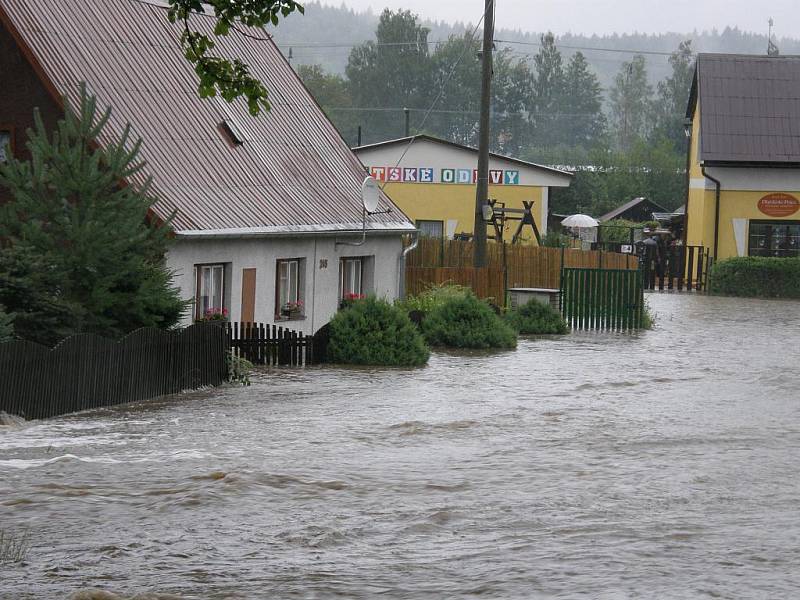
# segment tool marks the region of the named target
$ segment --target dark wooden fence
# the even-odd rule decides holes
[[[709,250],[701,246],[676,246],[660,251],[651,246],[644,249],[641,258],[645,290],[701,291],[706,289],[708,273],[711,263]]]
[[[234,323],[226,323],[226,330],[230,348],[240,356],[256,365],[277,366],[306,366],[314,363],[314,336],[309,336],[279,326],[261,323]]]
[[[560,299],[562,314],[573,329],[586,329],[622,331],[640,329],[643,324],[644,297],[641,272],[624,269],[597,269],[565,268],[563,272]]]
[[[170,332],[147,328],[135,331],[117,342],[91,334],[80,334],[66,339],[52,349],[31,342],[15,341],[0,344],[0,411],[34,420],[78,411],[136,401],[222,383],[227,376],[226,353],[227,340],[224,329],[214,324],[197,324],[179,332]]]

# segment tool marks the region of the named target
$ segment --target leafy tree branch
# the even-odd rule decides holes
[[[213,37],[192,27],[190,22],[193,16],[209,14],[200,0],[169,0],[168,19],[173,23],[181,22],[183,26],[181,41],[186,59],[192,64],[199,79],[198,90],[200,96],[204,98],[220,95],[229,103],[241,96],[246,100],[250,113],[256,117],[262,110],[269,110],[268,91],[262,82],[250,72],[249,66],[237,58],[230,59],[213,54],[216,47],[214,37],[224,37],[234,30],[247,37],[262,40],[237,28],[237,24],[255,28],[262,28],[269,25],[277,26],[281,17],[285,18],[293,12],[304,13],[304,7],[293,0],[210,0],[206,3],[212,8],[214,22]]]

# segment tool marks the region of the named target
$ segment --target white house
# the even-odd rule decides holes
[[[198,98],[196,75],[180,49],[181,27],[168,23],[165,3],[145,0],[1,0],[0,13],[0,72],[13,74],[14,94],[0,94],[0,128],[10,139],[12,151],[24,156],[24,131],[30,125],[34,106],[39,106],[46,124],[53,126],[63,113],[63,95],[77,100],[80,81],[85,83],[100,105],[114,108],[102,145],[117,137],[130,122],[134,135],[145,140],[141,152],[156,200],[153,218],[170,219],[176,240],[166,259],[182,295],[193,302],[192,312],[184,317],[187,324],[208,311],[225,310],[234,321],[277,322],[306,333],[314,333],[332,317],[343,295],[369,293],[389,298],[397,296],[402,268],[403,236],[416,231],[406,216],[381,191],[377,210],[365,219],[360,192],[365,170],[264,31],[232,31],[214,50],[224,56],[243,59],[269,90],[272,109],[257,118],[250,116],[244,103]],[[193,16],[192,26],[207,30],[214,26],[211,17]]]

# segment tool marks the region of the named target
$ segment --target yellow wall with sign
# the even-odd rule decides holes
[[[738,256],[733,224],[733,219],[742,219],[758,221],[800,221],[800,211],[788,216],[771,216],[759,210],[758,204],[761,199],[770,194],[770,192],[736,191],[722,190],[720,201],[718,250],[718,260]],[[701,245],[713,251],[714,243],[715,208],[715,190],[692,189],[689,195],[689,203],[687,245]],[[745,229],[745,256],[748,251],[748,229]],[[800,190],[786,193],[800,200]]]
[[[718,253],[720,259],[738,256],[732,222],[732,219],[742,219],[764,221],[800,221],[800,212],[789,216],[782,217],[770,216],[760,211],[758,207],[759,200],[770,193],[763,192],[721,191],[720,216],[719,243]],[[745,256],[748,251],[747,228],[745,234]],[[800,190],[788,193],[796,198],[800,198]],[[712,229],[711,246],[713,246],[713,215],[712,218]]]
[[[473,233],[476,189],[474,185],[447,184],[435,183],[428,184],[418,183],[387,183],[384,190],[392,200],[412,221],[423,220],[442,221],[446,232],[448,220],[457,220],[455,233]],[[532,212],[540,235],[545,230],[541,220],[542,206],[542,188],[538,186],[493,186],[489,185],[489,198],[505,203],[506,208],[523,208],[523,201],[534,201]],[[506,222],[504,240],[510,241],[519,223],[515,221]],[[524,241],[536,244],[531,227],[526,226],[523,231]],[[490,227],[487,231],[492,235],[492,231]]]
[[[724,183],[720,195],[718,245],[718,260],[738,256],[733,219],[746,219],[748,224],[744,232],[744,255],[749,252],[749,221],[800,221],[800,211],[787,216],[774,216],[766,214],[759,209],[759,201],[763,198],[777,193],[772,191],[741,191],[724,189],[726,177],[723,168],[708,168]],[[690,182],[698,182],[691,186],[688,193],[687,216],[687,245],[703,246],[713,253],[715,236],[716,208],[716,192],[710,180],[708,182],[709,188],[702,188],[706,183],[699,160],[700,129],[699,106],[698,102],[694,115],[689,160],[689,170]],[[788,194],[800,200],[800,190],[782,190],[778,193]]]

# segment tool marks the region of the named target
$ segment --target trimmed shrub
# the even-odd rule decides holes
[[[371,296],[364,299],[354,301],[338,312],[330,322],[330,339],[327,350],[327,358],[329,362],[348,364],[389,366],[418,366],[427,363],[430,353],[421,334],[403,310],[375,297]]]
[[[436,346],[443,346],[459,348],[515,348],[517,341],[515,331],[485,302],[480,300],[471,293],[464,296],[450,298],[442,304],[434,308],[427,316],[421,325],[422,332],[429,344]]]
[[[462,298],[473,293],[470,289],[463,286],[450,283],[432,284],[424,292],[397,302],[397,305],[406,312],[416,311],[427,314],[436,308],[442,305],[451,298]]]
[[[535,300],[531,300],[524,305],[508,312],[505,319],[519,334],[565,334],[569,332],[569,327],[559,312],[553,309],[549,304],[545,304]]]
[[[800,259],[767,257],[736,257],[720,261],[713,265],[709,273],[709,291],[713,294],[732,296],[774,298],[800,298]]]

